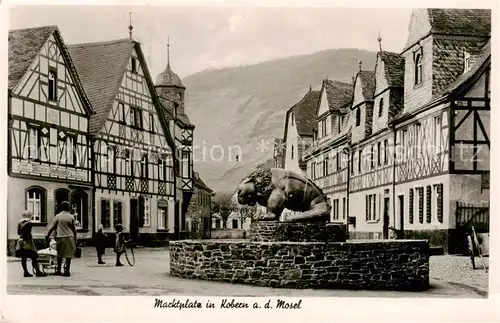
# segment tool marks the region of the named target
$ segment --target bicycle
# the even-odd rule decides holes
[[[133,244],[131,241],[132,240],[128,240],[124,241],[124,251],[127,262],[130,266],[134,266],[135,264],[135,257],[134,253]]]

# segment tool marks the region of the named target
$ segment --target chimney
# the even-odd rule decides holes
[[[363,70],[362,69],[362,61],[360,61],[362,60],[358,61],[359,71]]]

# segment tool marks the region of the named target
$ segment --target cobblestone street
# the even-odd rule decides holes
[[[125,263],[124,267],[118,268],[114,266],[114,253],[108,249],[104,259],[106,265],[97,265],[94,249],[86,248],[83,252],[82,258],[73,260],[72,269],[72,276],[68,278],[55,276],[50,276],[42,278],[23,278],[19,260],[9,257],[7,269],[8,294],[77,295],[154,295],[242,296],[337,297],[465,297],[475,298],[487,296],[488,274],[480,267],[481,261],[476,259],[477,269],[473,271],[468,257],[446,256],[432,256],[430,262],[431,288],[425,292],[421,293],[377,291],[322,290],[276,289],[262,287],[196,280],[188,280],[169,276],[169,254],[168,249],[138,249],[136,253],[136,263],[135,267],[130,267]],[[489,258],[484,258],[487,265]]]

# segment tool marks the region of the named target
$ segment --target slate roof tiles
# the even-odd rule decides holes
[[[121,39],[112,41],[93,43],[78,44],[67,46],[70,52],[81,80],[84,85],[87,95],[96,113],[89,121],[89,131],[92,133],[98,133],[102,128],[109,114],[112,104],[122,80],[130,56],[135,43],[129,39]]]
[[[40,27],[24,29],[10,30],[8,38],[9,45],[8,58],[9,66],[8,85],[9,89],[13,89],[24,75],[35,58],[39,53],[42,47],[46,42],[51,34],[57,29],[57,26],[43,26],[45,27]]]
[[[317,107],[319,103],[320,97],[320,91],[314,91],[310,90],[304,97],[289,110],[289,112],[293,112],[298,134],[301,136],[312,136],[316,122]]]
[[[405,61],[404,57],[398,54],[390,52],[384,51],[380,51],[379,53],[381,60],[384,62],[385,74],[390,87],[403,87],[404,85]]]
[[[491,33],[491,10],[477,9],[428,9],[429,21],[431,25],[431,32],[434,33],[461,35],[466,35],[489,36]]]
[[[323,82],[324,89],[326,93],[327,98],[330,111],[337,111],[342,112],[340,109],[351,102],[353,94],[353,84],[347,83],[325,79]]]

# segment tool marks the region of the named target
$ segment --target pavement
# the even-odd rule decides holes
[[[130,267],[123,258],[124,267],[114,267],[114,254],[110,248],[104,257],[105,265],[98,265],[94,248],[83,248],[82,257],[72,261],[71,277],[50,276],[23,278],[19,259],[9,257],[7,264],[7,293],[12,294],[49,295],[100,295],[117,296],[121,295],[140,296],[177,295],[262,297],[266,296],[305,297],[425,297],[478,298],[487,297],[488,283],[488,274],[482,269],[473,270],[468,257],[450,256],[431,256],[430,261],[430,280],[431,288],[424,292],[371,291],[292,289],[281,289],[198,280],[191,280],[174,277],[169,274],[169,255],[168,248],[136,248],[136,262],[134,267]],[[478,258],[476,264],[481,264]],[[489,258],[485,258],[487,265]]]

